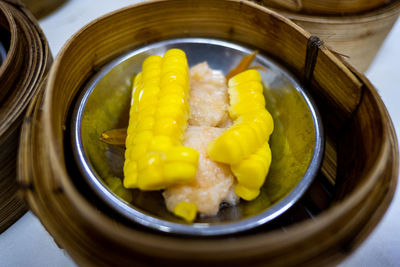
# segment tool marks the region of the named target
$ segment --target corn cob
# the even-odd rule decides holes
[[[230,100],[229,115],[234,120],[234,124],[215,140],[209,144],[207,152],[211,159],[215,161],[230,164],[232,171],[238,182],[235,188],[235,193],[242,198],[246,200],[251,200],[259,195],[259,190],[263,183],[268,172],[271,160],[271,153],[268,142],[269,137],[273,130],[273,122],[270,114],[265,107],[265,99],[263,95],[263,88],[261,82],[261,77],[257,70],[247,70],[231,78],[228,83],[228,91]]]
[[[162,56],[150,56],[142,63],[142,72],[137,75],[133,84],[129,123],[127,131],[124,171],[124,187],[129,188],[138,188],[142,190],[159,190],[175,184],[192,182],[195,178],[199,155],[197,151],[189,147],[182,146],[182,139],[186,128],[189,114],[188,95],[189,85],[187,60],[184,52],[177,49],[170,49]]]

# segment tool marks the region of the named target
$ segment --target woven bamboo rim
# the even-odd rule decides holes
[[[358,13],[370,10],[379,6],[383,5],[389,1],[383,0],[322,0],[324,1],[316,0],[270,0],[263,2],[268,2],[268,4],[272,6],[286,9],[292,11],[313,14],[325,14],[336,15],[351,14]]]
[[[1,41],[8,44],[6,59],[0,67],[0,82],[1,86],[0,99],[0,202],[0,233],[6,229],[21,216],[25,213],[26,207],[17,194],[18,187],[16,181],[16,163],[20,129],[26,108],[33,96],[37,93],[38,85],[44,74],[49,68],[51,60],[50,52],[45,38],[36,21],[30,13],[25,9],[17,5],[16,6],[6,1],[0,1],[0,26],[1,30],[4,34]]]
[[[364,72],[366,71],[378,52],[383,42],[396,21],[400,13],[400,0],[392,0],[386,5],[381,5],[374,9],[364,13],[342,16],[321,16],[313,14],[306,14],[287,11],[279,7],[275,7],[278,12],[289,18],[294,22],[308,31],[312,34],[316,35],[326,42],[327,45],[339,53],[345,56],[359,71]],[[270,1],[263,1],[264,6],[270,6]]]
[[[38,19],[42,18],[48,15],[55,10],[63,5],[66,1],[67,0],[21,0],[21,2],[25,4],[26,8],[30,10],[33,15]]]
[[[398,172],[398,149],[392,123],[382,102],[373,86],[356,70],[347,67],[323,45],[319,45],[309,34],[288,20],[272,11],[252,3],[234,0],[180,1],[179,0],[151,2],[125,8],[98,19],[84,28],[67,43],[60,53],[51,70],[44,94],[39,97],[36,105],[31,105],[22,130],[19,160],[19,177],[26,201],[59,245],[65,249],[78,264],[91,266],[114,265],[142,265],[162,262],[168,265],[207,264],[268,264],[272,266],[331,264],[339,261],[352,252],[368,235],[383,215],[393,196]],[[319,179],[332,181],[335,195],[314,219],[305,219],[282,228],[267,228],[241,235],[207,239],[183,238],[145,231],[133,225],[125,224],[123,220],[108,211],[87,191],[78,191],[79,173],[74,171],[73,161],[65,145],[69,114],[73,100],[87,79],[100,67],[113,58],[128,50],[149,42],[184,36],[194,36],[220,38],[236,42],[251,44],[261,51],[274,57],[310,86],[310,90],[320,108],[327,131],[327,148]],[[40,162],[31,159],[40,158]]]

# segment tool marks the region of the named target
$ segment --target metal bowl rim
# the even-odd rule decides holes
[[[258,55],[257,58],[262,61],[271,64],[279,69],[301,95],[305,101],[311,114],[314,126],[315,134],[315,143],[313,155],[305,174],[295,187],[282,199],[260,214],[241,220],[229,223],[217,224],[200,223],[186,224],[176,223],[160,219],[154,217],[143,213],[132,205],[116,196],[98,176],[95,170],[86,156],[84,149],[80,132],[80,128],[83,112],[86,104],[97,83],[114,67],[133,56],[161,45],[167,45],[177,43],[201,43],[219,45],[246,53],[251,53],[252,50],[242,45],[231,43],[225,40],[206,38],[176,38],[153,43],[139,48],[125,54],[113,60],[104,66],[87,84],[84,88],[78,100],[73,112],[72,121],[72,144],[73,152],[78,166],[86,181],[94,192],[110,207],[125,217],[143,226],[166,233],[200,236],[215,236],[236,233],[255,228],[264,224],[274,219],[286,211],[296,202],[300,199],[314,179],[320,166],[322,159],[324,147],[324,138],[323,127],[318,110],[315,103],[305,89],[302,88],[294,77],[283,67],[273,60],[264,56]]]

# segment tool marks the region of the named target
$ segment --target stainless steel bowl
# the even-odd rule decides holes
[[[111,62],[99,71],[87,85],[76,104],[72,122],[72,142],[77,163],[84,177],[93,190],[107,205],[133,222],[152,229],[169,233],[202,236],[212,236],[235,233],[251,229],[267,223],[282,214],[298,200],[308,188],[319,169],[323,152],[324,139],[321,121],[314,103],[308,94],[286,70],[266,55],[258,54],[253,64],[263,66],[267,71],[261,73],[265,88],[264,93],[266,97],[267,107],[274,119],[275,129],[271,137],[272,162],[269,174],[258,198],[250,202],[242,201],[234,207],[222,207],[216,217],[197,218],[194,224],[187,224],[167,211],[160,192],[142,192],[138,190],[129,191],[133,199],[129,202],[117,196],[106,184],[106,177],[122,177],[122,168],[124,159],[123,148],[103,144],[98,139],[103,131],[127,126],[129,110],[131,76],[141,70],[141,64],[146,57],[153,54],[163,54],[166,50],[174,47],[186,51],[190,66],[206,60],[212,68],[222,70],[225,74],[240,61],[243,56],[252,52],[251,48],[220,40],[200,38],[181,38],[154,43],[137,49]]]

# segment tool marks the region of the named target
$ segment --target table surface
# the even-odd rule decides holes
[[[28,212],[18,221],[0,236],[0,266],[75,266],[75,264],[65,251],[59,248],[38,220],[32,213]],[[349,257],[338,266],[400,266],[400,233],[399,229],[400,221],[400,190],[397,190],[394,198],[387,212],[381,221],[364,243]],[[82,27],[94,19],[106,13],[139,1],[123,0],[115,0],[111,1],[103,0],[70,0],[58,10],[39,22],[49,42],[53,55],[57,54],[65,42]],[[398,20],[383,45],[379,53],[367,72],[366,75],[376,87],[390,113],[396,129],[400,132],[400,106],[398,102],[400,98],[400,54],[399,50],[400,44],[400,20]]]

